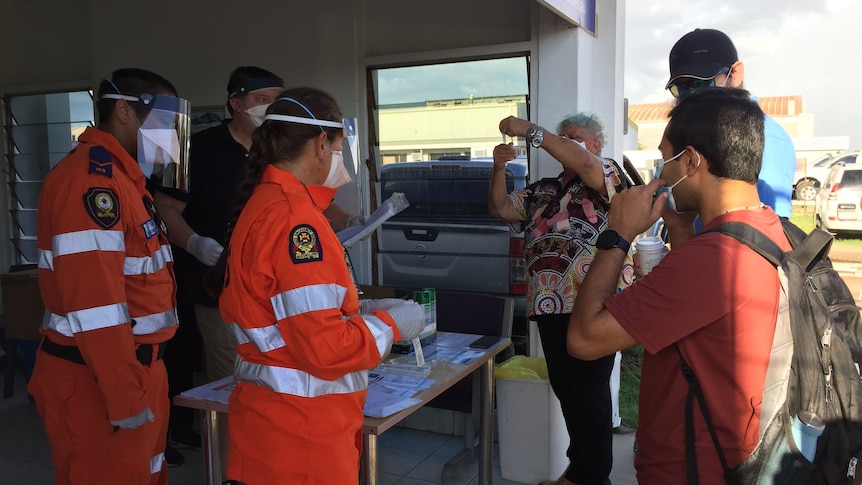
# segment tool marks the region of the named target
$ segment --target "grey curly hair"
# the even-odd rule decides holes
[[[561,136],[566,126],[573,124],[587,129],[595,135],[600,135],[599,139],[604,147],[605,143],[604,126],[598,115],[591,113],[578,112],[570,115],[563,119],[557,126],[556,133]]]

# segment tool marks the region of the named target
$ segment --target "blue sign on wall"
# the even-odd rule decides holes
[[[594,36],[596,35],[596,0],[538,0],[538,2],[544,5],[568,21],[579,26]]]

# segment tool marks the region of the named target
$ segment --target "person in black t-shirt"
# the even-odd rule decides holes
[[[207,293],[204,286],[204,276],[217,261],[225,244],[224,238],[234,200],[244,176],[245,162],[252,143],[252,133],[262,121],[267,108],[284,88],[284,81],[272,72],[255,66],[239,66],[232,72],[227,85],[228,97],[226,105],[231,117],[220,125],[195,133],[191,139],[189,174],[190,187],[188,192],[164,190],[155,194],[154,201],[169,230],[169,239],[174,247],[175,269],[178,282],[178,309],[182,323],[196,320],[196,325],[181,325],[188,331],[186,335],[179,335],[169,346],[165,360],[168,365],[172,395],[193,387],[192,373],[199,368],[201,342],[204,355],[204,374],[208,382],[232,375],[236,351],[236,340],[219,314],[218,302]],[[190,410],[174,407],[169,434],[171,443],[200,447],[200,437],[192,430],[193,416]],[[223,449],[227,450],[227,426],[222,426],[220,431]],[[192,332],[196,326],[199,336]]]

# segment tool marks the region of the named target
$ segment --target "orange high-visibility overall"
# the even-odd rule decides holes
[[[220,300],[220,311],[238,338],[238,358],[235,370],[237,385],[230,399],[230,443],[227,477],[250,485],[297,484],[348,484],[358,482],[363,412],[369,369],[375,367],[400,335],[389,314],[382,311],[360,316],[357,292],[345,259],[345,252],[322,212],[332,200],[334,189],[303,185],[292,174],[269,165],[241,215],[230,240],[225,288]]]
[[[167,485],[167,471],[163,458],[169,410],[166,371],[160,358],[164,343],[175,334],[177,323],[171,249],[145,186],[145,178],[139,166],[112,135],[90,127],[79,138],[79,145],[47,175],[41,193],[38,213],[39,285],[46,312],[41,331],[44,335],[28,390],[34,397],[51,445],[56,484]],[[148,405],[156,419],[134,429],[117,429],[110,423],[139,415]]]

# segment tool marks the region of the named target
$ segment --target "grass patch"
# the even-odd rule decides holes
[[[619,410],[621,419],[627,426],[635,428],[638,424],[638,398],[641,380],[641,372],[643,353],[643,349],[640,345],[636,345],[628,349],[622,351],[621,371],[619,401]]]
[[[791,221],[807,233],[811,231],[815,226],[815,215],[813,206],[804,206],[798,205],[793,207]],[[855,248],[862,247],[862,239],[844,238],[835,237],[832,248],[839,250],[843,248]]]

